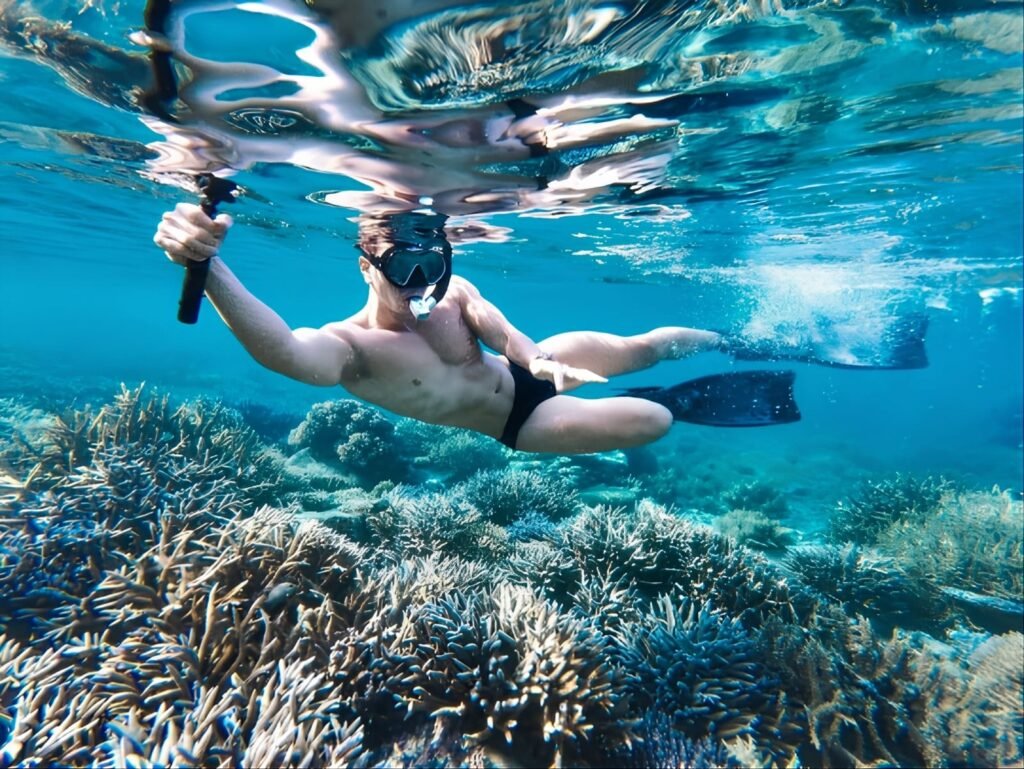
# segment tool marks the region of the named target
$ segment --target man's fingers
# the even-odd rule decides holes
[[[573,367],[565,367],[567,373],[580,382],[589,383],[606,383],[608,379],[592,371],[586,369]]]
[[[164,250],[173,261],[183,262],[187,260],[204,261],[216,255],[216,250],[190,240],[177,237],[165,227],[154,236],[154,243]]]
[[[190,228],[180,226],[175,222],[163,222],[158,229],[163,232],[171,239],[178,242],[184,247],[203,258],[209,258],[217,254],[219,244],[215,241],[196,237]]]
[[[189,203],[179,203],[175,208],[175,213],[179,214],[199,231],[209,233],[221,239],[233,222],[230,216],[226,214],[219,214],[212,220],[200,206]]]
[[[172,228],[176,236],[183,240],[187,239],[202,243],[215,249],[219,247],[223,239],[223,235],[211,228],[216,226],[217,230],[223,229],[223,225],[216,225],[210,222],[208,227],[199,226],[177,212],[169,212],[163,215],[160,228]]]

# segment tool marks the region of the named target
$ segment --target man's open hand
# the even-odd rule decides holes
[[[603,383],[609,380],[589,370],[565,365],[555,360],[538,357],[530,361],[529,368],[531,374],[536,378],[553,382],[557,392],[562,392],[566,386],[572,387],[587,383]]]
[[[228,214],[220,214],[212,221],[198,205],[187,203],[179,203],[174,210],[164,214],[153,239],[155,244],[164,250],[169,259],[178,264],[185,265],[188,260],[203,261],[217,255],[220,246],[233,221]]]

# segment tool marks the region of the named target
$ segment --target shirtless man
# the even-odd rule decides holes
[[[725,338],[717,333],[670,326],[627,337],[589,331],[562,333],[536,343],[514,327],[470,282],[451,273],[451,249],[443,231],[444,216],[417,213],[397,214],[391,224],[361,227],[359,269],[369,289],[366,305],[352,317],[317,328],[292,328],[243,286],[217,254],[232,220],[224,213],[212,220],[196,205],[182,203],[163,217],[153,240],[174,263],[211,259],[205,293],[235,336],[259,364],[291,378],[318,386],[340,385],[353,395],[394,413],[431,423],[472,429],[520,451],[572,454],[598,452],[647,444],[666,435],[675,418],[702,424],[755,425],[794,421],[800,417],[792,398],[792,372],[746,372],[708,377],[673,388],[643,388],[641,397],[578,398],[566,394],[580,385],[647,368],[663,360],[680,358],[704,350],[722,349]],[[738,399],[741,415],[726,401]],[[481,344],[500,354],[484,353]]]

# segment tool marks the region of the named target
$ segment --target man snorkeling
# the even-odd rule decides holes
[[[315,328],[293,329],[243,286],[217,254],[232,220],[223,214],[211,220],[199,206],[182,203],[164,215],[153,240],[175,264],[211,260],[205,292],[231,331],[256,361],[279,374],[313,385],[344,387],[350,394],[392,412],[426,422],[475,430],[520,451],[572,454],[597,452],[638,446],[662,438],[675,420],[718,426],[756,426],[794,422],[801,417],[792,396],[792,371],[743,371],[709,376],[667,388],[636,388],[621,396],[586,399],[566,394],[581,386],[707,350],[721,350],[747,359],[792,358],[830,364],[805,350],[763,349],[727,335],[682,327],[661,327],[632,337],[589,331],[565,332],[536,343],[518,330],[470,282],[452,273],[452,250],[444,231],[445,215],[407,211],[361,225],[359,267],[369,290],[365,307],[347,319]],[[839,364],[873,368],[902,368],[923,365],[923,326],[914,329],[899,352],[902,358]],[[483,352],[482,344],[498,354]]]

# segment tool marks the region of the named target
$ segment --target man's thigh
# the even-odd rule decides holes
[[[561,363],[586,369],[605,377],[611,377],[625,373],[629,373],[652,366],[659,360],[655,350],[647,341],[647,335],[624,336],[592,331],[575,331],[558,334],[539,342],[538,346]]]
[[[516,448],[523,451],[570,454],[600,452],[646,444],[663,436],[671,428],[672,416],[666,408],[650,401],[629,397],[612,397],[597,399],[583,399],[571,396],[559,395],[542,402],[525,422],[519,433]]]

